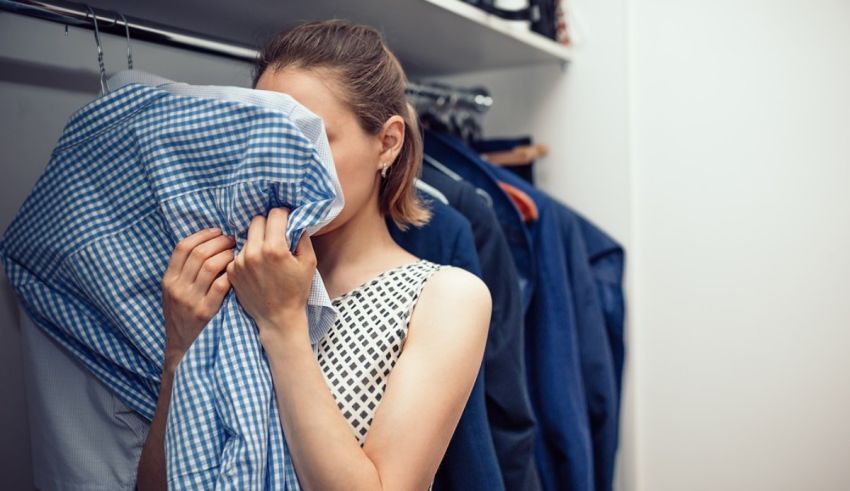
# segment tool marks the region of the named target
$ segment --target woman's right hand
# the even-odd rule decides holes
[[[185,353],[207,323],[219,310],[225,296],[231,287],[225,268],[234,258],[234,239],[222,233],[220,229],[214,228],[202,230],[186,237],[176,245],[161,283],[166,336],[165,368],[174,370]]]

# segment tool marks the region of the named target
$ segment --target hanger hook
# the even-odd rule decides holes
[[[125,31],[127,42],[127,49],[128,69],[133,69],[133,64],[130,39],[129,28],[127,20],[123,13],[118,13],[123,22],[125,26]]]
[[[98,61],[100,73],[100,81],[102,93],[106,94],[109,90],[106,80],[105,66],[103,60],[103,54],[99,34],[99,30],[96,15],[91,7],[87,4],[84,5],[92,16],[98,57]]]

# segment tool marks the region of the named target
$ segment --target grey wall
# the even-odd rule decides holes
[[[8,13],[0,13],[0,170],[0,230],[5,230],[45,167],[50,153],[70,115],[95,97],[99,90],[96,52],[93,32],[69,27],[67,37],[61,25]],[[33,489],[26,405],[15,294],[4,275],[0,274],[0,403],[0,488],[12,490]],[[248,86],[250,82],[250,64],[139,42],[133,42],[134,67],[177,80],[192,83]],[[126,68],[126,42],[122,37],[106,35],[102,38],[107,72]]]

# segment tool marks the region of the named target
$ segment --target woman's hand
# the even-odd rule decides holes
[[[295,254],[290,252],[286,232],[289,210],[285,208],[273,208],[267,218],[260,215],[254,217],[249,227],[246,243],[233,262],[227,266],[227,273],[241,305],[254,319],[260,330],[261,341],[282,334],[306,334],[306,322],[294,322],[306,317],[306,307],[312,281],[316,268],[316,257],[309,237],[305,234],[300,238]]]
[[[162,280],[163,302],[166,336],[165,362],[166,368],[174,369],[202,329],[219,310],[225,296],[231,287],[230,281],[226,272],[219,276],[233,259],[235,241],[230,237],[222,234],[221,230],[215,228],[202,230],[186,237],[176,245]]]

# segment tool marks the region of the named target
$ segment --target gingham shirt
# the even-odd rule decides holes
[[[72,115],[44,171],[7,230],[0,245],[7,276],[30,317],[117,394],[131,408],[151,420],[157,400],[164,346],[161,279],[177,241],[203,228],[216,226],[237,239],[236,252],[244,245],[251,218],[282,205],[292,209],[286,233],[293,249],[304,230],[311,235],[342,211],[342,195],[321,120],[286,94],[233,87],[193,86],[127,72],[110,78],[110,90]],[[175,378],[166,431],[167,472],[170,489],[300,489],[281,430],[269,369],[252,319],[240,306],[232,289],[215,315],[180,362]],[[333,323],[336,314],[318,273],[314,278],[308,308],[311,340],[316,343]]]

